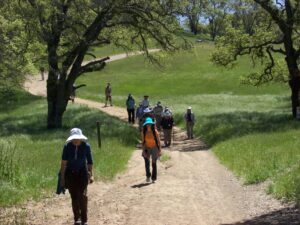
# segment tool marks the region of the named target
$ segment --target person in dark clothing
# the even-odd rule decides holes
[[[110,102],[110,106],[112,106],[112,88],[110,83],[107,83],[107,85],[105,89],[105,98],[106,102],[105,103],[105,107],[107,107],[108,100]]]
[[[164,137],[164,141],[165,147],[169,147],[171,144],[172,135],[172,131],[174,123],[173,117],[172,117],[171,113],[165,113],[163,117],[161,122],[161,126],[163,130]]]
[[[193,132],[193,128],[195,124],[195,116],[193,112],[192,111],[192,107],[188,107],[187,112],[186,112],[184,117],[186,122],[186,126],[188,139],[193,139],[194,137]]]
[[[87,188],[88,184],[93,182],[92,168],[93,162],[91,150],[86,137],[82,133],[82,131],[78,128],[73,128],[70,133],[71,133],[70,137],[68,138],[63,150],[61,166],[61,186],[67,188],[71,196],[72,202],[72,206],[74,217],[74,225],[87,225],[87,206],[88,202],[87,195]]]
[[[128,115],[128,122],[134,124],[135,122],[135,101],[131,94],[129,94],[127,101],[126,99],[126,104]]]

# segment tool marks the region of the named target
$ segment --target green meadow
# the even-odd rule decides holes
[[[0,108],[0,121],[1,125],[0,136],[0,206],[11,205],[23,202],[29,199],[38,199],[41,197],[53,194],[56,190],[57,179],[57,175],[60,168],[60,163],[63,146],[71,128],[76,127],[80,127],[88,138],[92,149],[94,160],[94,168],[96,179],[107,180],[111,180],[117,173],[126,169],[127,162],[131,155],[138,136],[136,130],[122,121],[108,116],[96,110],[70,104],[64,118],[64,127],[60,130],[46,130],[46,116],[47,104],[44,98],[33,96],[24,92],[14,92],[6,96],[1,96],[1,104],[6,107]],[[96,126],[96,120],[101,120],[103,125],[101,126],[102,146],[101,150],[97,147]]]
[[[300,201],[300,179],[299,175],[300,165],[300,122],[294,121],[291,117],[288,85],[284,84],[273,83],[259,87],[249,86],[241,84],[241,79],[249,73],[259,68],[253,68],[250,59],[246,57],[241,58],[237,66],[230,70],[217,67],[211,63],[209,59],[214,47],[211,43],[202,43],[196,45],[193,50],[180,52],[172,55],[158,53],[162,66],[153,65],[142,56],[137,56],[109,63],[103,71],[86,74],[78,80],[78,84],[84,83],[88,86],[77,91],[79,97],[104,102],[104,89],[107,82],[111,82],[113,90],[113,101],[115,105],[124,106],[128,94],[132,92],[138,104],[144,94],[149,94],[152,106],[159,100],[166,106],[170,107],[174,112],[177,124],[184,129],[183,113],[190,104],[196,114],[197,122],[195,129],[196,134],[204,140],[221,162],[227,167],[246,184],[254,184],[267,181],[268,187],[267,192],[272,194],[278,198],[290,201]]]

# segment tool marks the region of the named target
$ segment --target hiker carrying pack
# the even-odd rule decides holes
[[[128,97],[127,101],[126,99],[126,104],[128,115],[128,122],[134,124],[135,122],[135,101],[131,94],[129,94]]]
[[[162,129],[163,127],[164,141],[165,147],[169,147],[171,145],[172,133],[173,128],[174,124],[174,121],[171,113],[165,113],[162,119],[161,123]]]
[[[193,133],[193,129],[195,122],[195,116],[193,112],[192,111],[192,107],[188,107],[187,112],[186,112],[184,117],[186,122],[186,126],[188,139],[192,139],[194,138]]]
[[[87,189],[88,183],[93,183],[92,169],[93,161],[90,147],[88,143],[86,143],[87,139],[83,134],[81,130],[77,128],[73,128],[70,133],[71,133],[70,137],[67,140],[63,150],[61,165],[61,172],[60,170],[61,178],[61,187],[69,189],[72,201],[72,206],[74,218],[74,224],[81,225],[87,225],[87,206],[88,202],[87,195]]]
[[[164,109],[163,111],[163,106],[162,106],[160,101],[158,101],[156,106],[153,108],[153,112],[156,122],[156,126],[158,130],[160,130],[162,117],[163,113]]]
[[[142,145],[143,151],[142,155],[144,159],[145,163],[146,177],[146,181],[149,182],[151,177],[153,183],[157,180],[157,160],[161,155],[161,150],[159,134],[155,127],[155,123],[153,122],[152,118],[148,117],[143,125],[142,138]],[[152,174],[150,171],[150,157],[152,161]]]

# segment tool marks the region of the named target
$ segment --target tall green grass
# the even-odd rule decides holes
[[[253,184],[269,180],[270,184],[267,191],[277,197],[291,201],[300,201],[299,180],[299,167],[300,151],[299,134],[300,123],[292,119],[291,115],[288,84],[270,84],[260,87],[241,85],[240,78],[259,68],[253,69],[249,58],[243,56],[236,68],[229,70],[216,67],[208,60],[213,49],[213,45],[208,43],[197,44],[193,51],[187,51],[163,58],[163,69],[150,64],[141,56],[134,57],[110,63],[102,72],[92,73],[80,78],[80,82],[88,84],[86,88],[79,91],[79,96],[103,102],[106,82],[112,82],[114,103],[124,107],[127,94],[132,93],[138,102],[144,94],[149,94],[152,106],[159,100],[165,105],[169,106],[174,111],[177,124],[184,128],[183,115],[188,105],[192,105],[197,121],[195,131],[212,149],[221,162],[229,168],[246,184]]]
[[[60,163],[63,146],[71,128],[78,127],[82,129],[85,135],[89,138],[94,158],[94,167],[96,179],[108,180],[113,179],[116,174],[124,170],[136,143],[137,137],[137,131],[126,123],[102,113],[97,110],[92,110],[86,107],[70,105],[64,117],[64,124],[63,129],[57,130],[46,130],[46,113],[47,107],[45,99],[33,96],[26,93],[18,93],[16,98],[8,100],[12,106],[0,112],[0,124],[1,122],[0,139],[0,206],[16,204],[28,199],[37,199],[45,195],[55,192],[58,172],[60,167]],[[102,145],[101,149],[97,148],[96,123],[99,119],[103,125],[101,127]]]

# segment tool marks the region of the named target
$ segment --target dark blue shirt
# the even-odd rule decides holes
[[[93,164],[93,161],[90,146],[88,143],[82,142],[80,146],[77,147],[70,142],[70,143],[65,144],[63,151],[62,157],[62,161],[63,160],[69,161],[67,163],[67,169],[73,170],[77,170],[78,171],[85,168],[87,164]]]

